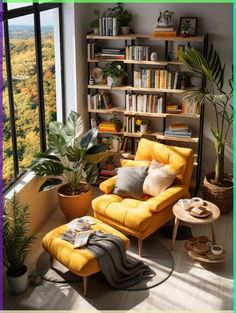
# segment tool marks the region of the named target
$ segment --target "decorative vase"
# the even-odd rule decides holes
[[[60,207],[63,212],[65,216],[67,221],[70,221],[75,218],[84,216],[87,212],[90,207],[92,198],[92,191],[91,186],[85,183],[81,183],[81,185],[86,185],[86,187],[85,191],[84,191],[79,194],[71,195],[68,191],[68,185],[66,184],[61,186],[58,190],[58,198]]]
[[[112,151],[114,152],[118,152],[119,151],[121,147],[121,143],[118,139],[114,138],[112,140]]]
[[[148,125],[146,124],[141,124],[140,127],[140,132],[142,133],[146,133],[148,130]]]
[[[157,61],[157,53],[156,52],[152,52],[150,56],[150,60],[153,61]]]
[[[129,34],[130,30],[130,27],[128,26],[122,26],[120,27],[121,29],[121,33],[122,35],[126,35]]]
[[[99,34],[99,28],[97,27],[96,26],[93,30],[94,34],[97,35]]]
[[[9,274],[9,269],[7,272],[7,278],[9,286],[10,289],[12,293],[17,294],[23,293],[26,290],[28,286],[28,271],[26,266],[23,266],[23,274],[20,276],[15,277]]]
[[[114,78],[110,76],[108,76],[107,79],[107,85],[110,87],[115,87],[115,86],[117,87],[122,85],[123,79],[122,77],[116,78]]]
[[[233,207],[233,180],[232,176],[228,174],[224,174],[224,179],[227,183],[228,181],[228,186],[217,186],[211,183],[211,181],[215,179],[215,174],[213,171],[205,176],[203,183],[203,199],[211,202],[218,206],[221,212],[221,214],[225,214],[231,211]]]

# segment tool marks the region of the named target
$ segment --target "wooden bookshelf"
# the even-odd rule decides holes
[[[140,112],[134,111],[127,111],[126,106],[127,96],[122,107],[114,107],[110,109],[88,109],[89,114],[112,114],[118,113],[122,120],[123,115],[123,129],[119,132],[107,132],[99,131],[99,134],[114,135],[125,136],[124,141],[128,142],[131,141],[129,148],[132,148],[132,154],[136,153],[134,151],[135,142],[139,138],[146,137],[155,140],[172,144],[183,146],[190,146],[194,148],[196,153],[194,161],[194,166],[196,170],[195,192],[197,192],[200,183],[201,173],[201,158],[203,131],[203,116],[204,110],[200,107],[200,114],[182,113],[177,110],[172,113],[166,113],[167,96],[172,94],[180,97],[189,90],[175,89],[162,89],[152,88],[134,87],[134,70],[137,65],[150,68],[161,67],[171,72],[176,67],[182,67],[185,63],[175,60],[171,61],[167,61],[168,53],[168,47],[175,46],[179,43],[186,44],[202,43],[204,46],[207,41],[205,36],[201,36],[183,37],[179,36],[173,37],[158,37],[151,33],[138,33],[125,35],[111,36],[103,36],[92,34],[86,36],[88,43],[92,43],[95,41],[104,40],[110,42],[110,47],[112,47],[112,41],[123,41],[123,48],[128,45],[142,45],[145,40],[145,46],[150,40],[150,47],[152,42],[162,42],[165,46],[165,54],[162,60],[154,61],[138,61],[109,56],[96,56],[87,60],[89,67],[97,66],[97,63],[101,63],[117,61],[124,63],[128,72],[130,80],[128,80],[129,85],[124,85],[117,87],[111,87],[106,84],[98,84],[92,85],[88,84],[89,91],[97,90],[96,93],[103,91],[110,91],[108,92],[118,91],[133,94],[159,94],[158,97],[163,98],[163,103],[160,110],[155,105],[155,110],[163,113]],[[199,130],[193,129],[195,137],[166,136],[164,132],[169,122],[174,123],[178,123],[180,118],[192,120],[193,124]],[[134,124],[132,120],[136,117],[152,119],[154,126],[154,119],[158,118],[158,122],[162,129],[161,131],[152,131],[145,133],[137,132],[133,132]],[[136,102],[135,108],[140,110],[140,101]],[[175,42],[175,45],[168,45],[169,42]],[[205,87],[203,81],[201,87]],[[139,39],[144,40],[139,43]],[[145,107],[142,103],[141,107]],[[123,146],[122,149],[126,150]],[[125,152],[124,150],[120,155]],[[182,69],[177,71],[183,71]],[[193,88],[196,90],[199,88]],[[125,129],[130,131],[124,131]]]

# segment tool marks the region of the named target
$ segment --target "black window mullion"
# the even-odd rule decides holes
[[[42,57],[42,51],[41,36],[40,15],[38,4],[34,4],[35,11],[34,12],[35,39],[36,59],[37,77],[38,95],[38,99],[39,119],[40,141],[40,145],[41,151],[45,151],[47,146],[46,143],[46,136],[45,115],[44,94],[43,82],[43,78]]]
[[[16,178],[19,173],[19,166],[17,154],[17,147],[16,130],[16,126],[15,121],[16,123],[15,114],[13,89],[12,80],[12,76],[11,63],[10,52],[9,31],[8,22],[6,19],[4,22],[4,30],[5,48],[6,64],[7,76],[7,80],[8,94],[9,102],[10,120],[11,126],[12,146],[13,159],[14,171],[14,177]]]

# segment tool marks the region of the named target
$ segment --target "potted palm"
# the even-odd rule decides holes
[[[69,116],[66,124],[57,121],[51,122],[49,126],[48,145],[51,153],[38,153],[37,156],[36,164],[33,164],[32,169],[38,176],[50,176],[41,186],[39,191],[46,191],[59,185],[63,184],[58,190],[59,204],[67,220],[85,215],[90,206],[92,193],[90,184],[96,181],[98,174],[98,169],[97,164],[107,156],[107,145],[101,143],[97,145],[97,136],[98,132],[97,128],[93,128],[82,136],[83,130],[83,122],[79,113],[72,111]]]
[[[114,61],[114,62],[107,63],[102,69],[103,76],[107,78],[107,83],[109,87],[121,86],[123,82],[124,77],[128,76],[127,75],[125,68],[123,63],[118,61]]]
[[[15,191],[11,200],[7,200],[4,204],[3,213],[3,262],[7,269],[6,273],[9,286],[10,290],[14,293],[18,294],[24,292],[28,285],[28,273],[26,263],[26,259],[31,245],[34,239],[36,238],[35,235],[27,235],[28,229],[29,220],[29,216],[28,211],[29,205],[25,204],[21,204],[18,195]]]
[[[227,144],[228,134],[233,121],[233,112],[232,99],[233,89],[232,78],[228,82],[228,86],[224,85],[225,68],[222,64],[219,55],[211,45],[209,52],[206,58],[199,51],[192,47],[184,51],[179,51],[179,59],[194,73],[202,78],[206,79],[207,84],[203,90],[193,92],[187,97],[191,100],[198,101],[201,105],[204,101],[207,104],[212,106],[215,114],[214,122],[211,123],[211,130],[215,143],[216,160],[215,167],[215,171],[205,175],[203,186],[203,195],[204,199],[211,201],[220,207],[222,214],[232,210],[233,188],[232,176],[224,172],[224,157],[225,145]]]

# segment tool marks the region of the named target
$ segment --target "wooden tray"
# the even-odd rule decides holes
[[[197,260],[200,262],[213,263],[219,263],[224,261],[225,259],[225,252],[224,252],[219,256],[217,256],[213,255],[209,250],[207,253],[203,254],[198,254],[193,250],[193,246],[191,245],[186,241],[184,244],[184,248],[185,250],[192,259]]]
[[[196,214],[196,213],[191,211],[191,209],[190,207],[189,213],[190,215],[198,218],[203,218],[208,217],[211,213],[212,212],[208,210],[208,212],[202,215]]]

